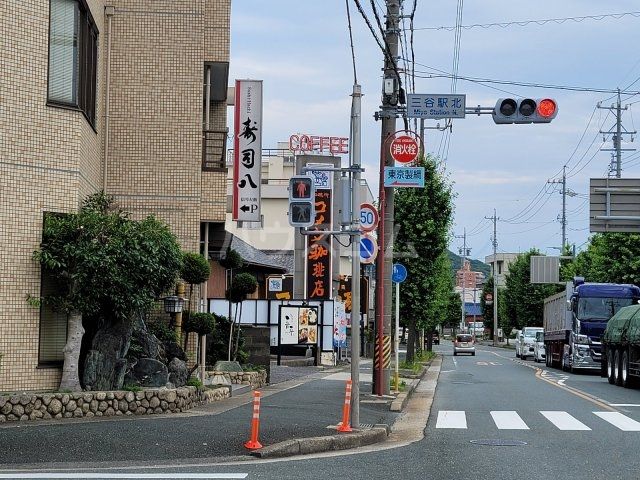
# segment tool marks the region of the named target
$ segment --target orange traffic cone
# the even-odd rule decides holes
[[[254,391],[253,412],[251,427],[251,439],[243,444],[248,449],[252,450],[262,448],[262,444],[258,441],[259,429],[260,398],[260,391]]]
[[[349,420],[350,414],[350,410],[352,387],[352,381],[347,379],[346,384],[346,388],[345,399],[343,407],[343,415],[342,422],[338,425],[337,430],[340,432],[351,432],[352,430]]]

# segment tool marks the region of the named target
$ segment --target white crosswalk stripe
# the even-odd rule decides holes
[[[436,428],[445,429],[467,429],[466,415],[464,411],[439,411],[437,420],[436,424]]]
[[[583,431],[592,430],[587,426],[568,413],[563,411],[539,411],[544,416],[560,430]]]
[[[511,430],[528,430],[529,428],[516,411],[491,411],[490,413],[498,429]]]
[[[640,431],[640,423],[618,412],[593,412],[594,414],[623,431]]]
[[[590,431],[599,424],[589,426],[565,411],[538,411],[541,415],[560,431]],[[502,430],[530,430],[529,426],[516,411],[490,411],[489,413],[497,429]],[[439,410],[435,428],[440,429],[468,429],[466,412],[458,410]],[[618,412],[591,412],[596,416],[620,430],[630,432],[640,432],[640,422]],[[479,418],[483,414],[474,412],[473,419]]]

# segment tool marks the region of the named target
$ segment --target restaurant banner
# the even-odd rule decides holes
[[[352,308],[352,299],[351,276],[347,275],[340,275],[339,279],[338,294],[338,299],[345,304],[346,315],[350,315]],[[360,304],[361,314],[366,314],[368,311],[369,281],[367,277],[361,276],[360,290],[361,300]]]
[[[332,171],[313,171],[316,189],[315,200],[316,217],[314,226],[308,229],[319,233],[307,235],[306,268],[306,281],[307,298],[311,300],[331,299],[332,295],[332,261],[332,236],[320,232],[331,230],[332,226],[332,200],[331,179]]]

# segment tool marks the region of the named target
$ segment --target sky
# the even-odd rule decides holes
[[[496,125],[489,114],[454,120],[450,135],[431,128],[426,131],[425,143],[427,151],[442,158],[456,194],[450,249],[457,253],[463,242],[457,238],[466,228],[471,257],[482,259],[492,253],[492,222],[484,219],[497,211],[498,252],[522,252],[534,247],[552,256],[562,243],[559,216],[563,205],[558,184],[546,183],[557,178],[567,163],[567,187],[577,195],[567,197],[568,241],[583,250],[588,239],[588,178],[606,175],[611,154],[597,149],[611,147],[610,136],[604,144],[598,130],[609,130],[615,123],[609,110],[595,108],[598,102],[609,107],[613,101],[611,94],[495,84],[489,86],[458,79],[455,92],[466,94],[467,106],[494,106],[499,97],[553,97],[558,103],[558,116],[549,124],[521,125]],[[274,148],[294,133],[348,137],[353,73],[345,0],[236,0],[232,1],[230,79],[245,78],[264,80],[263,148]],[[589,19],[539,25],[461,29],[458,69],[459,76],[604,89],[640,90],[640,16],[627,15],[620,18]],[[456,25],[458,0],[418,0],[414,19],[415,93],[451,93],[452,81],[448,78],[424,78],[436,69],[447,72],[453,71],[454,31],[427,28]],[[383,55],[353,1],[349,0],[354,41],[357,79],[363,90],[362,157],[366,177],[373,192],[377,192],[381,125],[373,118],[381,103]],[[566,0],[560,1],[467,0],[463,2],[462,25],[588,16],[638,11],[637,0]],[[633,114],[640,118],[640,96],[623,95],[623,104],[632,104],[623,115],[623,126],[634,131]],[[640,153],[623,153],[623,178],[640,178]],[[359,0],[373,26],[377,28],[370,1]],[[404,13],[409,16],[414,1],[403,0]],[[405,20],[406,43],[410,44],[409,20]],[[384,0],[374,0],[378,11],[383,14]],[[432,119],[425,124],[432,128],[436,122]]]

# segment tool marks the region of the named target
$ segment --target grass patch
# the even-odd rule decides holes
[[[422,368],[422,367],[421,363],[417,362],[410,362],[404,361],[399,364],[399,368],[403,370],[409,370],[413,372],[413,374],[419,374]]]
[[[416,360],[420,362],[426,362],[432,360],[436,355],[436,353],[432,351],[428,351],[424,350],[423,351],[417,352],[415,356]]]
[[[186,385],[196,387],[197,389],[201,389],[203,388],[203,384],[199,379],[192,377],[187,380]]]
[[[137,392],[142,391],[142,387],[141,387],[138,385],[129,384],[125,384],[123,387],[123,390],[126,391]]]

